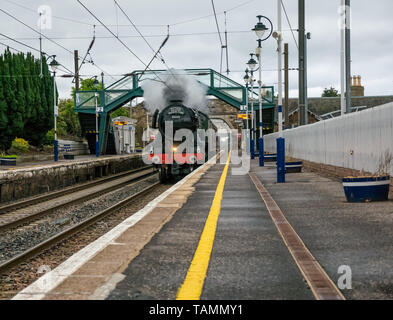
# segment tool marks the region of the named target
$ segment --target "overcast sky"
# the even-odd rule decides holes
[[[219,71],[221,46],[213,13],[211,0],[117,0],[130,18],[138,27],[153,48],[158,48],[166,35],[168,23],[171,36],[162,51],[163,56],[168,66],[176,69],[195,68],[211,68]],[[80,56],[84,56],[93,35],[93,25],[96,24],[96,41],[90,55],[96,64],[115,78],[119,75],[143,68],[143,64],[128,51],[106,30],[75,0],[0,0],[0,7],[36,29],[38,24],[38,7],[42,5],[50,6],[53,15],[52,28],[43,30],[43,33],[71,51],[78,48]],[[393,95],[393,21],[392,16],[393,4],[392,0],[352,0],[352,70],[354,75],[361,75],[366,95]],[[308,43],[308,76],[309,96],[320,96],[324,88],[333,86],[339,89],[340,79],[340,32],[338,26],[340,0],[306,0],[306,30],[312,34],[312,39]],[[257,44],[255,34],[250,31],[257,21],[256,15],[260,14],[270,17],[276,29],[277,15],[277,0],[214,0],[220,31],[224,31],[224,11],[227,11],[228,48],[230,77],[242,83],[246,61],[250,52],[254,52]],[[116,33],[143,62],[147,63],[152,58],[152,51],[121,12],[117,10],[112,0],[82,0],[82,2]],[[0,25],[1,33],[19,40],[35,48],[39,48],[38,35],[0,11]],[[272,38],[263,43],[263,84],[277,86],[277,76],[276,41]],[[43,44],[43,51],[56,55],[59,62],[73,70],[73,55],[62,48],[44,39]],[[297,68],[297,49],[284,14],[283,15],[284,41],[289,43],[290,57],[290,68]],[[297,0],[283,0],[293,29],[297,29]],[[58,85],[61,97],[68,97],[72,83],[69,79],[58,79]],[[297,71],[290,71],[290,95],[297,98]],[[80,72],[85,75],[99,75],[102,71],[86,63]],[[28,49],[1,36],[0,41],[24,52]],[[166,67],[157,59],[151,66],[155,69],[162,69]],[[105,76],[106,83],[112,82],[113,78]],[[227,70],[224,64],[223,71]]]

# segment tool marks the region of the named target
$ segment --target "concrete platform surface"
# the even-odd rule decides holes
[[[286,239],[276,225],[285,221],[274,221],[273,216],[278,209],[302,245],[311,255],[305,267],[317,264],[338,292],[348,299],[393,299],[393,233],[393,202],[354,204],[347,203],[340,183],[309,173],[287,174],[286,184],[277,184],[275,163],[268,163],[261,169],[256,161],[252,161],[251,171],[262,183],[265,189],[279,208],[272,210],[271,202],[265,202],[249,175],[231,175],[231,164],[226,178],[213,245],[200,299],[261,300],[267,299],[300,300],[316,299],[315,290],[321,285],[316,274],[310,274],[314,281],[311,286],[295,254],[289,250],[292,239]],[[104,246],[76,268],[74,263],[67,267],[75,266],[72,272],[49,290],[43,290],[37,297],[48,299],[157,299],[174,300],[186,277],[197,248],[217,190],[217,185],[223,173],[224,164],[208,165],[180,183],[157,201],[149,205],[149,214],[141,216],[133,222],[115,237],[108,235]],[[33,289],[28,289],[17,298],[29,297]],[[56,273],[64,275],[63,271],[59,268]],[[299,244],[295,251],[302,252]]]

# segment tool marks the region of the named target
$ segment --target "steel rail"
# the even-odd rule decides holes
[[[147,166],[145,167],[130,170],[120,173],[101,178],[96,179],[90,182],[80,184],[56,191],[26,199],[16,202],[1,206],[0,207],[0,215],[23,208],[46,201],[65,195],[73,193],[82,190],[86,188],[92,187],[102,183],[108,182],[116,179],[121,178],[130,174],[145,170],[154,166]]]
[[[34,257],[64,240],[72,236],[114,212],[124,207],[139,197],[144,195],[149,192],[160,184],[158,181],[150,186],[127,198],[106,209],[91,217],[53,236],[37,245],[14,257],[0,264],[0,274],[3,274],[15,266],[22,263],[27,260]]]
[[[78,197],[57,205],[53,207],[45,209],[29,215],[24,216],[20,218],[0,225],[0,232],[16,227],[20,225],[25,224],[38,219],[51,213],[55,211],[70,205],[80,203],[97,197],[97,193],[93,193]],[[148,177],[156,173],[156,171],[150,169],[141,170],[136,173],[127,180],[115,185],[110,186],[101,190],[98,196],[105,192],[110,192],[114,190],[118,189],[133,182],[135,182],[145,177]],[[72,193],[80,191],[78,190]]]

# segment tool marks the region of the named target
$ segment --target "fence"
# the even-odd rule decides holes
[[[286,156],[309,161],[319,163],[369,172],[374,173],[378,171],[380,162],[384,160],[384,156],[386,152],[393,154],[393,103],[389,103],[384,105],[358,112],[345,115],[340,117],[319,122],[310,125],[284,131],[283,136],[286,140]],[[276,152],[276,140],[278,133],[264,136],[265,142],[265,152]],[[393,175],[393,162],[390,165],[390,174]]]

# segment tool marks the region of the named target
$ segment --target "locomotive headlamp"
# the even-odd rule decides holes
[[[177,147],[173,147],[172,150],[173,152],[177,151]]]
[[[266,31],[269,30],[261,21],[261,18],[264,16],[259,15],[256,17],[260,20],[259,21],[252,30],[253,31],[255,32],[258,38],[258,39],[262,39]]]
[[[254,54],[252,52],[250,55],[251,57],[247,63],[248,66],[251,71],[253,71],[255,68],[257,64],[257,61],[253,58]]]

